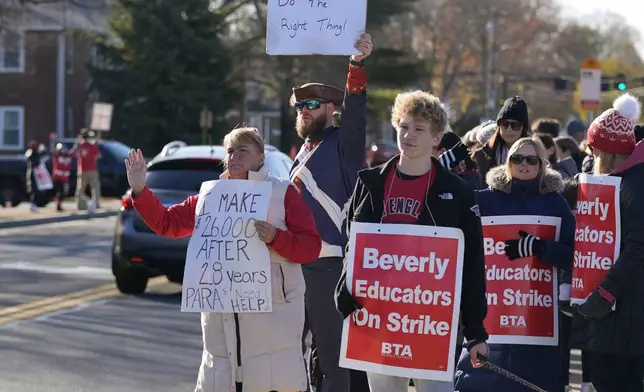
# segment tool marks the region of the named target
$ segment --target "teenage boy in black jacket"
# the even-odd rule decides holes
[[[399,93],[392,110],[392,123],[397,131],[397,138],[400,154],[382,165],[360,171],[349,209],[347,221],[347,234],[353,221],[360,222],[414,224],[457,228],[463,230],[465,242],[461,305],[461,317],[468,349],[475,367],[483,366],[476,354],[486,356],[488,335],[483,324],[487,311],[485,271],[481,221],[473,190],[466,182],[441,165],[437,159],[432,157],[433,149],[439,145],[448,120],[445,108],[437,97],[422,91]],[[390,392],[407,391],[407,379],[368,373],[371,392]],[[346,288],[346,258],[345,267],[336,290],[336,306],[345,318],[361,307]],[[453,391],[453,383],[421,380],[414,380],[417,392],[434,392]],[[399,198],[411,199],[405,204],[420,205],[422,208],[402,211],[396,209],[394,200]]]

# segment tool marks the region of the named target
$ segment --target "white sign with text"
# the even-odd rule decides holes
[[[109,131],[111,127],[112,116],[113,110],[113,105],[109,103],[95,102],[92,108],[92,115],[90,129],[97,131]]]
[[[333,0],[268,0],[266,51],[269,55],[350,55],[359,53],[354,47],[355,42],[359,39],[361,33],[365,30],[366,22],[367,0],[353,0],[349,1]]]
[[[256,220],[266,220],[273,185],[267,181],[233,180],[223,180],[204,182],[201,187],[196,211],[194,232],[189,241],[183,283],[181,312],[248,313],[272,312],[270,261],[270,255],[266,244],[259,239],[254,224]]]

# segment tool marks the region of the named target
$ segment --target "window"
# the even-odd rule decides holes
[[[290,167],[286,164],[282,158],[279,153],[270,153],[270,152],[265,155],[265,164],[272,175],[279,178],[288,180],[289,178]]]
[[[0,107],[0,150],[20,150],[24,149],[24,109],[21,107]]]
[[[9,31],[0,31],[0,72],[24,72],[24,37],[21,32]]]
[[[158,189],[184,191],[198,193],[204,181],[218,180],[223,170],[222,163],[213,159],[181,159],[161,161],[150,166],[147,173],[146,184],[150,189]]]

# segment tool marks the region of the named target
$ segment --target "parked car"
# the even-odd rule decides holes
[[[172,282],[182,283],[186,254],[189,238],[174,239],[158,236],[151,230],[133,208],[130,189],[122,196],[122,206],[117,214],[112,251],[112,269],[119,291],[128,294],[140,294],[145,291],[149,278],[164,275]],[[146,184],[166,207],[180,203],[188,197],[199,192],[202,182],[218,179],[223,170],[223,161],[225,157],[225,150],[223,146],[189,146],[181,142],[173,142],[164,147],[161,153],[148,162]],[[265,149],[265,164],[273,175],[282,178],[288,178],[292,160],[272,146],[267,145]]]

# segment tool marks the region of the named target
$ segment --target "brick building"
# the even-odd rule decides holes
[[[88,77],[87,64],[96,60],[95,50],[87,38],[87,33],[104,33],[108,31],[107,22],[108,10],[103,1],[93,2],[91,6],[80,8],[61,2],[27,6],[17,6],[9,13],[5,11],[0,18],[0,154],[25,152],[29,139],[47,143],[50,133],[54,132],[59,137],[73,137],[87,122],[88,108],[92,107],[86,92]]]

